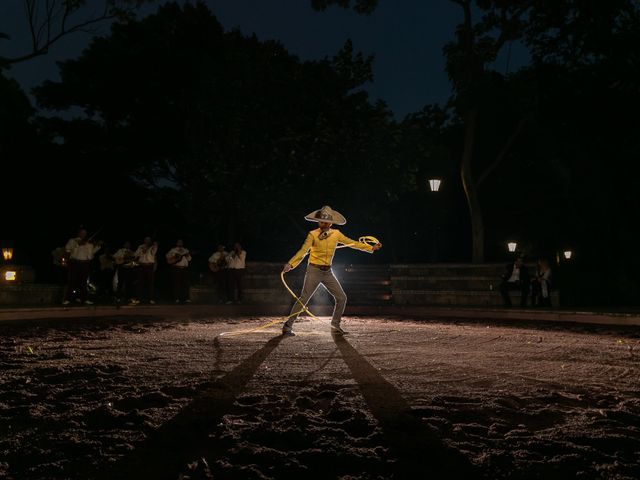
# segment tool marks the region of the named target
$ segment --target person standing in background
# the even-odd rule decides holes
[[[101,242],[94,244],[87,236],[87,229],[80,228],[76,237],[69,239],[65,247],[68,267],[68,283],[63,305],[68,305],[74,300],[90,305],[94,303],[88,299],[87,283],[90,273],[90,266],[95,254],[103,247]]]
[[[218,244],[214,253],[209,257],[208,262],[209,268],[213,274],[219,303],[223,303],[228,300],[227,295],[228,286],[227,273],[227,258],[229,254],[225,249],[225,245]]]
[[[117,301],[121,302],[125,299],[130,299],[134,298],[134,290],[133,288],[137,273],[136,269],[138,265],[135,261],[135,256],[134,252],[131,248],[131,242],[125,241],[122,247],[115,252],[113,256],[116,268],[116,287],[115,289]]]
[[[167,252],[166,257],[167,261],[171,267],[171,272],[173,292],[175,303],[190,303],[190,289],[189,266],[192,258],[188,249],[185,248],[182,239],[178,239],[175,246]]]
[[[232,250],[227,257],[228,292],[228,299],[227,303],[240,303],[243,299],[243,278],[246,266],[246,251],[242,249],[241,243],[236,242]]]
[[[137,263],[139,264],[138,269],[138,279],[137,298],[132,299],[131,304],[137,304],[142,301],[146,301],[150,304],[155,304],[154,292],[155,280],[156,256],[158,248],[158,242],[152,241],[152,237],[146,236],[143,242],[136,250],[134,254]]]

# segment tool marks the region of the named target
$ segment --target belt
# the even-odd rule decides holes
[[[327,271],[331,269],[331,266],[329,265],[321,265],[310,263],[308,265],[319,269],[323,271]]]

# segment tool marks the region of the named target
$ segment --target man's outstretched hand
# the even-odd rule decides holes
[[[373,251],[375,251],[379,250],[382,246],[381,242],[376,244],[372,246]]]
[[[286,263],[283,267],[282,272],[285,273],[286,273],[293,269],[292,265],[288,263]]]

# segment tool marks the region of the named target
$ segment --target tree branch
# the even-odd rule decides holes
[[[510,136],[500,152],[496,158],[484,171],[479,177],[477,181],[476,186],[479,188],[482,183],[487,177],[504,159],[511,149],[515,141],[522,131],[525,125],[527,120],[526,118],[522,118],[518,123],[515,129]]]
[[[31,36],[32,50],[24,55],[8,58],[2,58],[2,65],[7,66],[29,60],[47,53],[50,47],[67,35],[78,32],[85,32],[88,26],[115,19],[118,12],[111,10],[113,3],[109,0],[104,0],[104,8],[102,12],[87,19],[74,24],[68,28],[67,23],[72,14],[79,9],[65,2],[61,3],[57,0],[46,0],[40,9],[38,7],[38,0],[24,0],[27,19]],[[45,17],[40,25],[39,10],[43,11]],[[133,11],[136,7],[132,4],[129,8]]]

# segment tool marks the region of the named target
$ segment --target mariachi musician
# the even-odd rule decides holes
[[[171,267],[171,273],[174,298],[176,303],[190,303],[190,291],[189,264],[192,258],[189,250],[184,247],[184,243],[182,239],[178,239],[175,246],[166,253],[166,258],[168,263]]]
[[[223,244],[218,244],[214,253],[209,257],[208,262],[209,268],[213,274],[217,292],[217,299],[219,303],[223,303],[229,300],[227,291],[228,291],[226,272],[228,264],[228,258],[229,254]]]
[[[115,252],[113,256],[116,267],[116,271],[114,283],[116,284],[115,289],[118,301],[128,298],[133,298],[133,286],[136,279],[137,268],[138,264],[135,260],[135,253],[131,248],[131,242],[125,241],[122,247]]]
[[[90,265],[95,255],[102,247],[102,242],[93,243],[91,239],[87,237],[87,229],[80,228],[76,237],[69,239],[65,247],[68,269],[68,283],[63,305],[68,305],[74,300],[90,305],[92,301],[88,300],[88,296],[87,285],[90,273]]]
[[[146,301],[151,304],[155,304],[154,291],[156,263],[156,256],[158,248],[158,243],[149,236],[147,236],[141,245],[139,245],[134,254],[138,272],[137,298],[131,300],[131,304],[137,304],[142,301]]]

